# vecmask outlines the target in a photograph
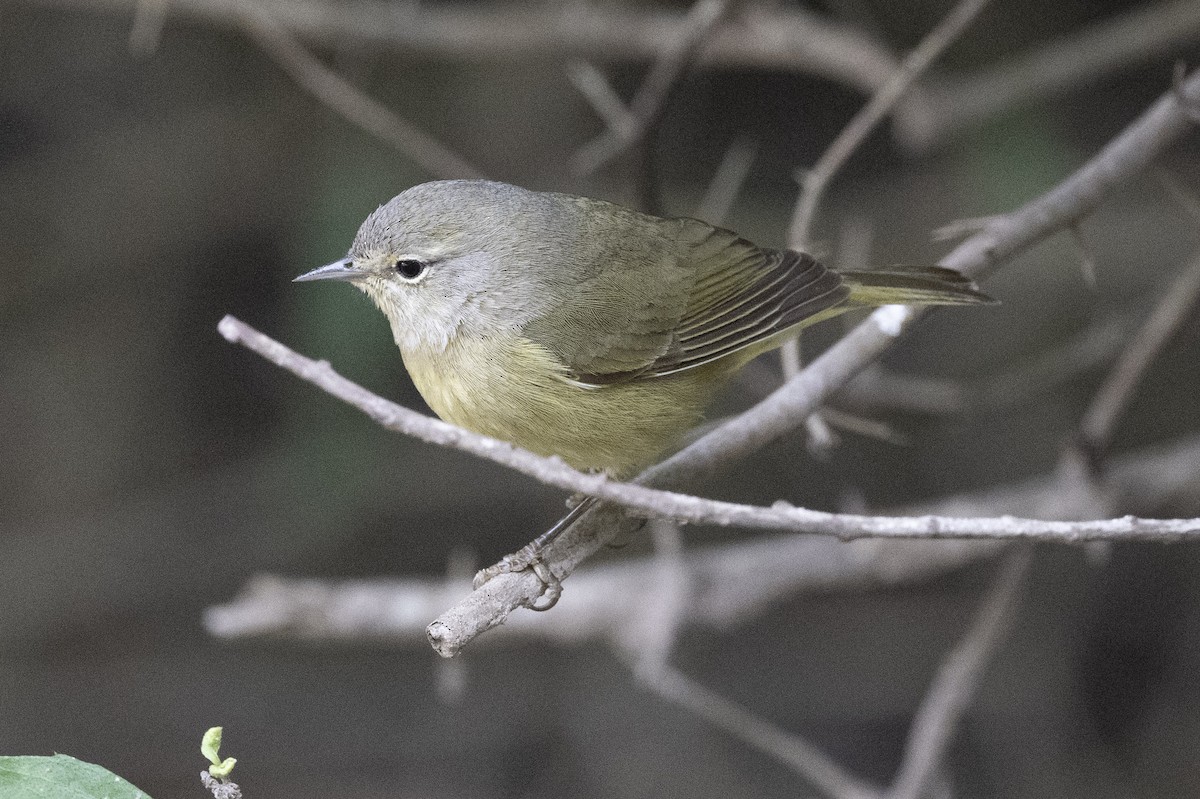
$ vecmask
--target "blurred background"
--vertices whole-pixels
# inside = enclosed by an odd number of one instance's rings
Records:
[[[216,322],[231,313],[387,397],[425,411],[401,364],[382,315],[348,286],[291,285],[291,277],[344,255],[362,218],[393,195],[431,175],[300,88],[240,25],[234,8],[187,0],[0,0],[0,754],[68,754],[107,766],[154,796],[200,796],[198,742],[205,727],[221,723],[248,797],[815,796],[810,786],[776,761],[644,689],[604,641],[559,647],[498,632],[464,654],[457,701],[438,691],[440,663],[423,641],[329,645],[282,640],[218,641],[204,632],[201,615],[261,572],[326,579],[443,574],[457,551],[486,564],[521,545],[561,513],[562,494],[491,464],[383,432],[363,416],[219,337]],[[1120,345],[1195,255],[1198,219],[1166,184],[1200,197],[1200,153],[1193,133],[1143,178],[1121,187],[1072,235],[1060,234],[1022,254],[983,286],[1002,306],[935,313],[886,356],[887,372],[968,387],[1017,372],[1103,322],[1129,319],[1104,356],[1059,370],[1018,401],[981,400],[924,412],[888,408],[850,391],[844,408],[884,424],[903,445],[843,431],[834,449],[814,457],[802,429],[700,491],[725,498],[827,509],[906,507],[1052,473]],[[1200,789],[1200,547],[1132,544],[1101,548],[1039,547],[1016,621],[953,745],[946,781],[960,796],[1195,796]],[[1198,60],[1198,3],[995,0],[921,85],[927,100],[980,100],[968,78],[1127,20],[1147,32],[1156,18],[1174,33],[1124,62],[980,118],[925,146],[884,125],[837,178],[817,220],[814,249],[834,263],[868,239],[870,263],[933,263],[951,248],[930,232],[952,221],[1008,212],[1059,183],[1169,89],[1175,60]],[[627,158],[585,177],[572,171],[572,155],[604,127],[563,69],[572,58],[589,58],[628,99],[651,61],[631,48],[488,48],[464,28],[422,38],[422,15],[457,12],[560,19],[559,5],[276,0],[270,7],[332,69],[499,180],[635,203],[636,163]],[[828,591],[791,598],[732,630],[684,628],[671,660],[679,669],[780,727],[803,735],[863,778],[886,784],[900,761],[911,718],[944,654],[964,631],[995,566],[988,560],[888,589]],[[747,142],[755,157],[725,224],[764,245],[782,246],[796,192],[795,170],[810,166],[863,102],[866,86],[815,71],[715,58],[692,69],[674,90],[652,148],[664,213],[692,215],[730,145]],[[1192,441],[1200,430],[1200,315],[1189,315],[1154,362],[1114,434],[1113,456]],[[867,41],[884,64],[913,47],[951,7],[949,2],[834,1],[748,4],[756,14],[807,14]],[[778,358],[766,358],[728,394],[713,417],[745,407],[778,379]],[[1141,514],[1200,516],[1200,463],[1193,479]],[[601,4],[615,18],[651,14],[681,20],[687,5]],[[805,336],[805,354],[817,353],[841,332],[837,322]],[[689,547],[750,534],[687,528]],[[650,549],[641,539],[602,559],[638,558]],[[1080,266],[1094,261],[1094,288]]]

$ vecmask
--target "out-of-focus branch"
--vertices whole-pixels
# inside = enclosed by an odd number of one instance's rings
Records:
[[[697,0],[689,11],[676,35],[666,42],[644,81],[629,104],[630,124],[606,127],[605,131],[578,151],[573,159],[575,171],[582,174],[590,174],[642,140],[660,121],[668,99],[673,89],[699,54],[714,28],[727,13],[731,5],[731,0]]]
[[[738,195],[745,183],[757,153],[757,145],[745,137],[734,140],[727,149],[695,212],[697,218],[718,226],[722,225],[729,214]]]
[[[575,60],[566,64],[566,73],[569,80],[589,103],[605,124],[609,128],[624,138],[632,138],[637,135],[638,123],[637,119],[616,92],[603,74],[590,62]]]
[[[137,0],[130,32],[128,45],[131,54],[137,57],[144,57],[154,53],[161,39],[161,34],[167,11],[167,0]]]
[[[1200,38],[1200,5],[1192,0],[1173,0],[1135,9],[1043,45],[1032,52],[1003,61],[973,77],[925,84],[925,102],[915,112],[897,117],[894,129],[900,144],[918,153],[933,148],[973,125],[1025,103],[1060,94],[1076,86],[1085,85],[1119,69],[1156,60]]]
[[[1029,567],[1032,550],[1022,547],[1010,553],[1003,563],[969,630],[944,660],[913,721],[906,744],[904,756],[893,785],[886,795],[887,799],[919,799],[927,794],[934,781],[963,714],[977,693],[987,666],[999,645],[1011,626],[1018,600],[1018,593]]]
[[[484,174],[447,147],[360,90],[325,66],[302,46],[288,31],[255,3],[249,2],[237,6],[236,16],[245,31],[303,88],[323,103],[357,126],[398,149],[431,175],[440,178],[481,178]]]
[[[863,590],[923,580],[990,555],[1007,545],[989,541],[892,541],[869,539],[848,543],[802,535],[767,536],[690,550],[682,555],[680,567],[690,587],[681,614],[681,623],[726,628],[748,622],[780,601],[802,593]],[[401,644],[422,642],[426,621],[461,596],[471,579],[421,578],[335,581],[263,577],[250,581],[235,600],[206,611],[205,624],[211,634],[227,638],[273,636],[311,640],[382,640]],[[567,644],[606,639],[619,630],[638,637],[651,634],[640,621],[659,590],[655,583],[661,567],[655,557],[580,569],[554,612],[515,614],[508,619],[502,638],[527,637]],[[1195,479],[1194,464],[1200,461],[1200,437],[1118,456],[1110,461],[1103,488],[1122,511],[1152,514],[1167,506],[1200,509],[1200,486]],[[929,504],[902,509],[902,513],[958,515],[1007,513],[1050,517],[1073,510],[1062,503],[1069,476],[1056,472],[1017,483],[951,497]]]
[[[811,226],[818,206],[830,181],[869,134],[896,104],[913,83],[954,40],[958,38],[989,0],[961,0],[902,62],[895,74],[879,89],[842,130],[821,156],[814,167],[803,174],[800,180],[800,194],[796,204],[787,237],[789,248],[800,251],[810,251]],[[799,339],[792,339],[781,347],[780,354],[784,379],[791,380],[799,373],[801,364]],[[816,442],[817,449],[827,448],[832,434],[818,416],[806,421],[810,434],[810,441]]]
[[[1200,301],[1200,256],[1196,256],[1169,286],[1143,326],[1129,342],[1101,387],[1080,424],[1079,441],[1094,463],[1102,459],[1107,449],[1117,422],[1135,393],[1146,370]]]
[[[386,0],[359,0],[337,3],[326,0],[257,0],[259,6],[294,35],[313,44],[327,45],[359,44],[415,57],[478,61],[582,58],[607,63],[655,59],[665,43],[676,38],[685,23],[685,13],[662,7],[572,3],[551,5],[391,3]],[[712,67],[749,67],[818,75],[869,93],[884,83],[897,66],[889,52],[861,32],[796,7],[747,8],[735,21],[718,25],[700,58],[700,64]],[[230,0],[170,0],[171,13],[217,25],[240,27],[237,17],[244,4]],[[23,0],[26,4],[132,15],[139,0]]]
[[[830,180],[884,117],[892,110],[903,95],[945,49],[956,40],[985,7],[990,0],[961,0],[954,8],[902,62],[899,68],[859,111],[824,152],[816,164],[802,176],[800,196],[795,208],[787,238],[790,249],[808,250],[813,218]]]
[[[1051,521],[1011,517],[985,518],[874,516],[817,511],[777,502],[768,508],[703,498],[609,479],[606,475],[581,473],[555,457],[542,457],[513,445],[459,428],[383,399],[337,374],[328,364],[308,359],[228,315],[219,324],[220,332],[232,343],[239,343],[364,412],[385,428],[436,444],[466,451],[520,471],[549,485],[609,501],[646,516],[685,522],[831,535],[846,540],[868,537],[899,538],[979,538],[1051,540],[1069,542],[1093,540],[1142,540],[1175,541],[1200,533],[1200,519],[1144,519],[1132,516],[1092,521]]]
[[[876,789],[848,772],[804,738],[774,725],[669,666],[664,666],[658,673],[644,676],[640,683],[661,697],[669,700],[731,734],[739,740],[781,762],[825,794],[836,799],[872,799],[880,795]]]
[[[1138,315],[1125,311],[1096,321],[1065,340],[1039,353],[1032,354],[1016,368],[969,381],[895,373],[878,366],[872,366],[859,375],[839,392],[835,400],[857,408],[894,410],[933,415],[959,414],[978,409],[1001,409],[1015,406],[1083,374],[1097,369],[1112,359],[1128,341],[1138,325]]]

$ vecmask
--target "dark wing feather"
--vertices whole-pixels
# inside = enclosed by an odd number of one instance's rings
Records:
[[[763,342],[844,301],[848,293],[839,276],[806,254],[789,251],[757,250],[759,257],[756,262],[741,269],[732,291],[714,292],[715,296],[700,296],[681,321],[675,346],[648,369],[646,375],[662,376],[702,365]]]
[[[637,370],[596,372],[578,370],[572,380],[583,385],[597,386],[669,375],[716,361],[736,352],[767,343],[775,336],[844,301],[849,293],[840,276],[805,253],[760,248],[730,232],[692,219],[661,220],[662,235],[679,243],[677,266],[692,274],[686,302],[674,326],[672,338],[665,350]]]

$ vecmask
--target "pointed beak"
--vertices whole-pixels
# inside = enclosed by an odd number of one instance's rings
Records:
[[[365,277],[361,271],[352,268],[352,260],[344,259],[339,261],[320,267],[294,278],[293,282],[301,282],[329,279],[333,280],[354,281]]]

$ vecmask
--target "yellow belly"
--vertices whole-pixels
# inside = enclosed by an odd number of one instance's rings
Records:
[[[506,440],[542,455],[557,455],[576,468],[603,470],[617,476],[630,476],[668,452],[688,429],[696,424],[714,389],[723,381],[712,370],[696,369],[674,375],[594,388],[583,388],[562,380],[562,368],[548,351],[524,338],[469,338],[459,336],[443,352],[403,351],[406,368],[427,403],[444,420],[489,436]]]

